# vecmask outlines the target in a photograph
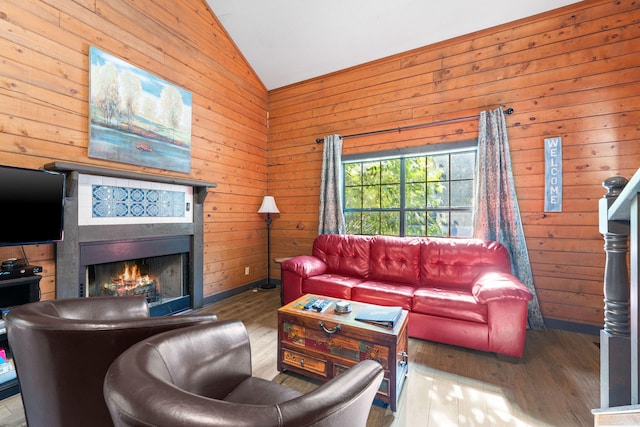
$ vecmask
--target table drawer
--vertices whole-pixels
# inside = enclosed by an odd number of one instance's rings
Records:
[[[301,369],[326,377],[327,377],[327,361],[286,349],[282,349],[282,359],[283,363]]]
[[[390,370],[389,360],[391,356],[389,347],[349,336],[346,332],[342,331],[332,334],[326,334],[318,324],[308,326],[291,322],[284,321],[282,327],[282,341],[287,343],[290,346],[299,346],[311,351],[327,355],[329,357],[338,357],[350,360],[356,363],[360,361],[369,359],[377,361],[382,365],[385,370]]]

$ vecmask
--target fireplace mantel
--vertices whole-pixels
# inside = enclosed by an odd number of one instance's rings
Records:
[[[190,280],[191,308],[199,308],[203,307],[204,225],[204,202],[210,188],[215,188],[217,184],[172,177],[139,173],[64,162],[53,162],[43,166],[47,170],[62,172],[66,174],[66,189],[64,215],[64,239],[56,245],[56,298],[71,298],[81,295],[80,289],[83,285],[85,272],[81,271],[80,252],[81,246],[86,244],[113,241],[125,241],[135,239],[155,239],[170,238],[174,236],[189,236],[191,241]],[[78,200],[78,181],[81,174],[141,181],[147,181],[193,187],[193,222],[185,223],[122,224],[118,225],[79,225]]]
[[[77,178],[77,173],[110,177],[149,181],[172,184],[189,186],[193,187],[199,203],[203,203],[209,188],[216,188],[217,184],[166,176],[146,174],[127,171],[104,168],[88,165],[63,162],[53,162],[45,165],[44,169],[52,171],[65,172],[76,172],[76,174],[70,173],[67,177],[67,197],[75,196],[72,192],[78,187],[69,181]]]

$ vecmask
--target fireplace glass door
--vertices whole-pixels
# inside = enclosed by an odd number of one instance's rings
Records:
[[[176,254],[158,256],[97,264],[87,266],[87,288],[89,297],[104,296],[110,296],[115,297],[131,295],[144,295],[151,308],[156,305],[168,303],[188,295],[187,264],[188,254],[180,253]]]

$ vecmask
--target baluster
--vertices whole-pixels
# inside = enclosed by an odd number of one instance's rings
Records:
[[[613,204],[628,181],[625,177],[611,177],[604,181],[602,185],[607,188],[607,192],[599,202],[599,229],[604,238],[604,248],[606,255],[606,259],[604,279],[604,328],[601,332],[601,408],[629,405],[631,398],[631,355],[630,332],[630,314],[629,309],[630,293],[627,264],[629,221],[608,221],[608,209]]]

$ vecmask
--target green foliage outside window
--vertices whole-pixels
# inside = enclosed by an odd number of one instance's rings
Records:
[[[470,237],[472,232],[473,182],[475,163],[475,149],[448,153],[344,163],[344,209],[347,233],[373,235],[418,236],[453,236]]]

